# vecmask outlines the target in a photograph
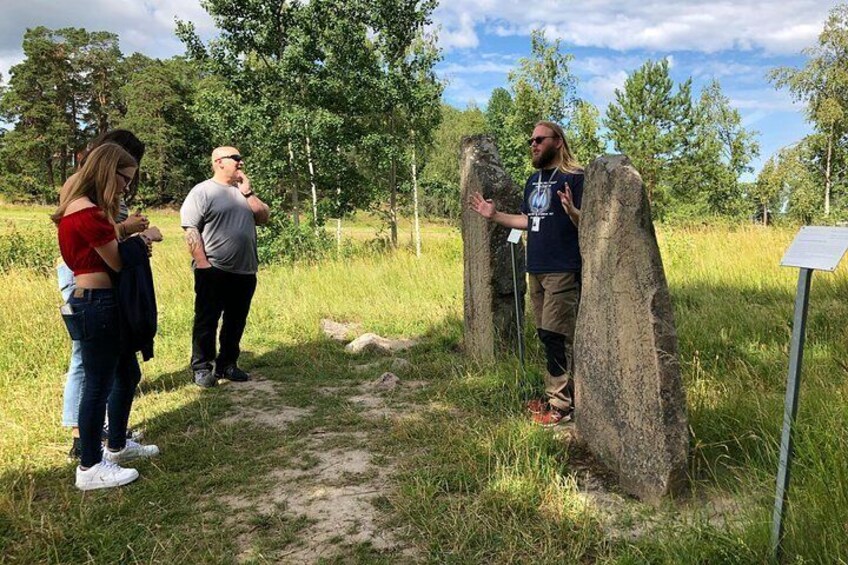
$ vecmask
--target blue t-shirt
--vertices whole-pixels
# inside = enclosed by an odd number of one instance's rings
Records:
[[[574,205],[578,210],[581,206],[584,182],[584,173],[564,173],[556,169],[540,170],[529,178],[525,186],[521,212],[528,216],[527,261],[527,273],[539,274],[565,272],[580,272],[582,266],[578,241],[578,230],[563,208],[557,193],[563,191],[566,181],[571,189]]]

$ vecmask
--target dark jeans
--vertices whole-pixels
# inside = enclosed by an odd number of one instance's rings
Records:
[[[193,371],[212,369],[214,359],[216,374],[222,374],[225,368],[236,364],[240,353],[239,345],[244,331],[251,302],[257,283],[256,274],[234,274],[213,267],[206,269],[194,269],[195,289],[195,315],[193,329],[191,367]],[[223,320],[220,333],[220,351],[216,359],[215,341],[218,323],[223,313]]]
[[[104,423],[107,401],[110,419],[108,446],[112,449],[122,449],[126,442],[126,430],[134,395],[141,375],[135,353],[121,354],[117,304],[114,289],[76,289],[68,300],[72,313],[64,316],[71,338],[80,342],[85,379],[79,409],[79,424],[81,449],[81,465],[87,468],[101,462],[101,434]]]

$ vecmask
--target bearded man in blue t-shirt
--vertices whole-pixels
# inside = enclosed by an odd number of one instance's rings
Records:
[[[471,196],[470,207],[484,217],[506,227],[527,230],[527,269],[536,328],[546,353],[545,399],[534,399],[527,404],[535,422],[549,427],[570,420],[574,410],[573,351],[574,332],[580,295],[581,260],[578,241],[578,231],[584,180],[584,174],[571,151],[561,126],[551,122],[543,121],[537,123],[528,142],[531,148],[533,166],[539,170],[526,181],[520,214],[509,214],[498,211],[494,203],[476,192]]]

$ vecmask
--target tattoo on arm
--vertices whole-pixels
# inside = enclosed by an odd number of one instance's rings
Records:
[[[188,246],[189,250],[192,254],[199,249],[202,249],[202,241],[199,233],[196,228],[191,227],[186,229],[185,234],[185,240]]]

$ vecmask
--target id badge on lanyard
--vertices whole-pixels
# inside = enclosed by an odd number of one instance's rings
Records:
[[[540,230],[541,217],[539,216],[535,216],[531,217],[531,231],[534,232],[539,232]]]

